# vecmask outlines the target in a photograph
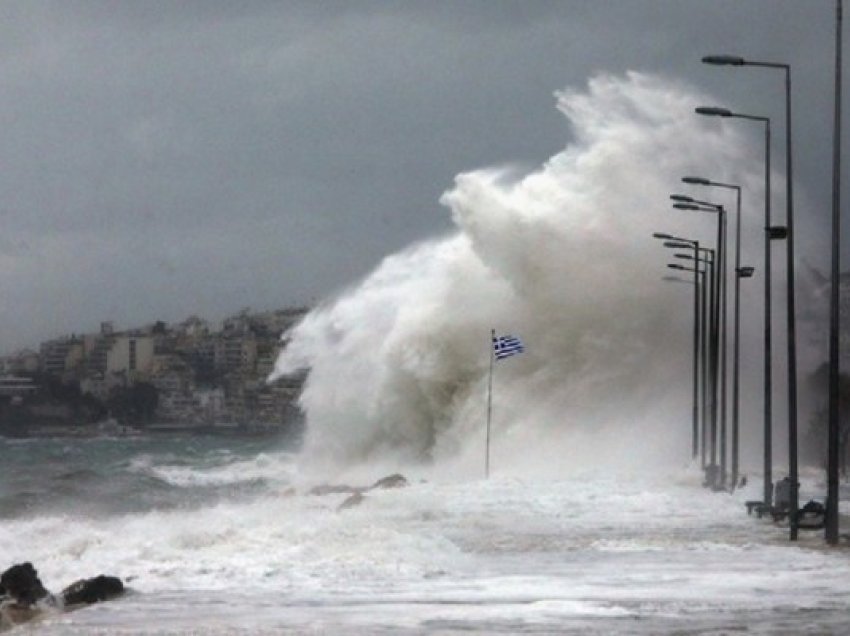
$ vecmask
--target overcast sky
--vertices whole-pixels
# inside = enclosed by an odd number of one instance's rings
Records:
[[[507,162],[535,167],[569,143],[568,123],[555,108],[554,91],[567,86],[582,87],[594,73],[639,70],[681,79],[717,96],[722,105],[776,119],[775,165],[783,166],[783,82],[779,71],[708,67],[698,62],[705,53],[730,53],[792,64],[794,82],[795,168],[801,193],[812,203],[799,213],[798,225],[827,227],[830,213],[834,4],[831,0],[526,0],[382,1],[147,1],[4,0],[0,12],[0,353],[64,334],[96,331],[101,320],[112,320],[120,330],[161,319],[173,323],[195,313],[215,321],[246,306],[259,310],[316,301],[358,280],[387,255],[415,241],[451,231],[450,217],[437,201],[458,172]]]

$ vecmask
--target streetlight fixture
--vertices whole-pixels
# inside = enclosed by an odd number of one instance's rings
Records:
[[[718,472],[717,455],[717,440],[718,436],[717,419],[717,373],[715,339],[717,328],[717,301],[716,286],[719,263],[714,249],[700,247],[695,255],[685,254],[674,254],[676,258],[691,260],[696,267],[704,263],[707,282],[702,291],[702,331],[701,335],[702,363],[702,406],[703,416],[701,465],[706,474],[706,485],[713,488],[716,484]],[[709,450],[709,460],[706,464],[706,445]],[[709,444],[705,443],[709,437]]]
[[[695,112],[700,115],[743,119],[765,123],[765,256],[764,269],[765,273],[764,340],[764,486],[763,499],[766,506],[772,506],[773,495],[772,472],[772,339],[771,327],[772,323],[771,300],[771,256],[770,241],[772,237],[770,230],[771,226],[770,147],[770,118],[734,112],[726,108],[712,107],[696,107]]]
[[[709,291],[714,288],[716,253],[714,249],[700,247],[700,262],[705,264],[703,273],[702,304],[702,379],[703,417],[702,444],[703,448],[702,459],[702,467],[706,468],[706,438],[709,428],[704,425],[710,418],[709,403],[709,389],[711,385],[711,379],[709,373],[709,339],[711,326],[715,320],[714,297]],[[710,426],[712,435],[711,452],[711,461],[712,471],[716,473],[716,441],[717,435],[715,418],[714,423]]]
[[[736,193],[735,269],[736,273],[734,291],[733,380],[732,417],[732,447],[731,452],[732,458],[731,481],[733,490],[737,485],[738,481],[739,455],[739,421],[740,383],[739,379],[740,339],[740,281],[742,277],[737,274],[741,268],[741,187],[737,185],[714,181],[703,177],[687,176],[682,178],[683,182],[688,184],[733,189]],[[725,415],[725,394],[726,378],[724,373],[721,390],[724,397],[721,401],[724,406]],[[724,321],[723,330],[724,336],[726,332],[725,322],[726,314],[724,306],[723,317]],[[724,371],[726,351],[724,344]],[[724,260],[724,279],[726,274]]]
[[[726,393],[725,389],[726,363],[726,248],[726,219],[724,206],[709,202],[698,200],[686,195],[674,194],[669,197],[675,201],[673,207],[678,209],[713,212],[718,212],[717,265],[713,291],[715,301],[714,308],[715,312],[712,333],[712,350],[713,404],[712,418],[716,420],[718,415],[717,398],[717,390],[720,389],[720,461],[719,484],[716,480],[712,482],[715,488],[725,488],[727,476],[726,427]]]
[[[701,408],[702,412],[701,427],[696,431],[699,442],[700,459],[702,471],[706,471],[706,447],[708,412],[707,383],[707,321],[706,280],[709,264],[708,260],[704,261],[698,257],[692,269],[679,264],[668,264],[669,268],[681,271],[694,271],[696,285],[695,292],[698,296],[699,311],[695,318],[695,360],[701,360],[699,376],[701,380]],[[675,246],[680,248],[680,244],[665,243],[665,247]],[[701,270],[698,265],[703,261],[707,265]],[[698,395],[695,391],[695,405],[699,400]],[[712,467],[715,465],[712,451]],[[706,248],[699,248],[700,252]],[[690,248],[689,244],[683,247]]]
[[[759,67],[784,70],[785,76],[786,142],[786,202],[787,216],[786,220],[787,284],[787,345],[788,367],[788,396],[789,476],[791,482],[790,497],[790,540],[796,540],[798,533],[797,515],[799,507],[798,459],[797,444],[797,389],[795,289],[793,188],[792,151],[791,83],[790,64],[749,60],[739,56],[727,55],[710,55],[702,58],[703,63],[714,65]]]
[[[693,282],[695,286],[694,304],[693,383],[692,439],[692,457],[696,458],[698,451],[699,425],[698,402],[699,372],[698,368],[699,360],[699,336],[700,332],[699,311],[699,284],[698,275],[695,271]],[[698,258],[699,250],[699,241],[673,237],[656,233],[655,238],[665,238],[664,246],[669,247],[674,244],[678,248],[684,248],[693,249],[695,258]]]

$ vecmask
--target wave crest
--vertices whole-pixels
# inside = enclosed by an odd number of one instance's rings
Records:
[[[290,344],[277,362],[274,377],[307,366],[311,371],[300,401],[309,418],[304,452],[308,465],[323,461],[347,464],[393,458],[399,464],[426,459],[479,465],[482,450],[491,328],[523,337],[527,353],[497,364],[494,394],[494,454],[500,467],[545,465],[555,470],[601,462],[598,447],[606,443],[606,459],[620,463],[637,454],[667,455],[671,445],[686,446],[690,369],[691,296],[687,286],[661,283],[666,255],[650,234],[660,230],[708,239],[716,226],[715,216],[670,211],[667,197],[682,175],[695,172],[723,181],[732,173],[740,183],[748,148],[731,126],[693,116],[693,108],[707,98],[686,86],[650,75],[632,73],[622,76],[593,77],[585,90],[565,90],[556,94],[558,107],[571,124],[572,142],[538,169],[523,175],[506,167],[464,172],[441,198],[457,228],[452,235],[414,245],[385,259],[365,280],[311,312],[289,335]],[[647,434],[666,431],[646,445]]]

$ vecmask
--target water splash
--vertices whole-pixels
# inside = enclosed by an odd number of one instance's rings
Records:
[[[563,471],[568,468],[646,462],[648,457],[688,457],[691,299],[688,287],[662,283],[667,255],[649,235],[658,230],[710,240],[717,222],[713,215],[671,211],[667,197],[686,173],[704,174],[718,180],[745,179],[757,190],[759,179],[745,172],[746,160],[755,154],[730,125],[693,116],[694,106],[712,101],[687,86],[650,75],[632,73],[622,76],[601,75],[590,80],[586,89],[557,92],[557,106],[572,125],[571,143],[538,169],[523,176],[510,166],[463,173],[441,199],[458,229],[451,236],[423,242],[388,257],[366,279],[313,311],[289,335],[292,341],[277,362],[273,378],[305,366],[312,370],[300,401],[309,418],[303,464],[322,467],[382,461],[399,464],[423,460],[480,471],[491,328],[521,335],[528,352],[497,364],[494,399],[494,465],[498,469]]]

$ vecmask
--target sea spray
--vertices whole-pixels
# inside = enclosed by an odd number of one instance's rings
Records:
[[[630,73],[623,77],[604,75],[591,79],[586,90],[566,90],[557,94],[558,107],[571,124],[572,138],[566,148],[536,170],[523,175],[509,167],[462,173],[440,201],[451,211],[456,233],[418,244],[386,258],[366,279],[313,311],[289,335],[290,343],[277,362],[273,378],[302,367],[311,370],[300,401],[308,419],[303,465],[318,470],[384,461],[389,465],[427,460],[476,474],[481,464],[490,328],[515,333],[525,341],[527,353],[497,364],[494,393],[494,469],[564,473],[572,469],[633,465],[674,457],[686,461],[689,441],[691,297],[688,287],[662,283],[669,254],[650,234],[661,230],[714,243],[716,216],[671,210],[667,195],[680,188],[679,177],[694,173],[745,184],[758,193],[759,176],[748,172],[757,153],[726,123],[695,117],[694,106],[712,101],[687,86],[646,74]]]

